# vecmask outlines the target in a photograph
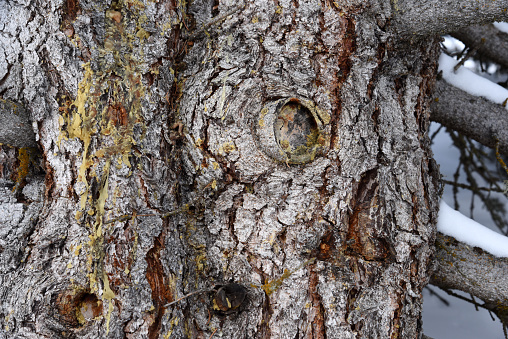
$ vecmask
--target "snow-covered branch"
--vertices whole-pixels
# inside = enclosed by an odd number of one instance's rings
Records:
[[[464,27],[476,25],[483,25],[495,21],[504,21],[508,20],[507,6],[505,1],[486,0],[461,0],[457,1],[447,0],[448,1],[436,0],[425,1],[417,0],[400,0],[398,1],[392,1],[392,6],[395,13],[395,20],[394,25],[399,34],[405,35],[407,37],[416,36],[441,35],[449,32],[456,31]]]
[[[15,147],[37,147],[37,144],[35,140],[35,135],[33,131],[28,112],[23,106],[0,98],[0,143]]]
[[[483,307],[493,311],[506,325],[508,321],[508,314],[504,311],[508,306],[508,281],[506,277],[508,273],[508,238],[481,225],[449,207],[442,201],[441,203],[437,227],[439,232],[436,241],[436,251],[434,259],[434,270],[430,283],[444,289],[458,289],[484,300]]]
[[[498,257],[508,257],[508,237],[500,234],[480,224],[448,206],[444,201],[441,201],[437,227],[438,231],[448,236],[454,237],[455,239],[473,247],[478,247]]]
[[[484,303],[483,307],[487,308],[497,314],[500,319],[506,324],[508,323],[508,314],[502,310],[508,308],[508,281],[505,276],[508,276],[508,258],[498,258],[488,253],[477,247],[472,247],[455,239],[455,238],[439,233],[436,240],[436,253],[434,259],[434,264],[435,268],[430,283],[436,286],[446,289],[456,289],[470,294],[481,299]]]
[[[443,79],[436,82],[435,94],[435,98],[432,103],[431,108],[431,120],[439,123],[447,127],[458,131],[470,137],[486,146],[494,148],[498,139],[499,143],[499,150],[503,155],[508,155],[508,127],[507,110],[500,105],[478,96],[472,95],[447,83]]]
[[[484,56],[501,65],[508,67],[508,34],[497,29],[493,24],[482,26],[467,27],[449,34],[473,48],[477,48],[477,53]]]

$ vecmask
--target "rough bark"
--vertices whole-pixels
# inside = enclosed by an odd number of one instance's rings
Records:
[[[26,2],[0,1],[2,63],[7,63],[8,72],[0,83],[3,98],[25,103],[37,127],[46,176],[44,181],[34,182],[30,191],[27,185],[15,194],[5,190],[2,197],[2,240],[9,246],[2,252],[1,299],[2,329],[10,337],[158,337],[168,333],[170,326],[161,330],[164,303],[171,300],[175,286],[183,285],[182,266],[161,265],[161,257],[170,256],[174,261],[186,259],[185,249],[178,245],[185,237],[166,220],[156,216],[106,223],[112,218],[137,211],[154,214],[177,205],[175,186],[178,162],[174,160],[173,145],[169,107],[175,96],[172,65],[183,48],[177,37],[185,13],[168,2],[69,1]],[[43,206],[35,205],[28,199],[43,194]],[[181,311],[175,309],[171,315],[183,318]],[[163,248],[164,241],[175,243]],[[174,330],[182,336],[183,328]]]
[[[394,12],[395,12],[393,26],[399,34],[407,38],[412,37],[422,37],[436,35],[441,35],[457,31],[465,27],[483,25],[497,21],[504,21],[508,20],[507,4],[506,1],[491,0],[447,0],[443,1],[437,0],[426,1],[412,0],[392,0]]]
[[[508,67],[508,34],[498,30],[494,25],[490,24],[489,25],[481,26],[465,27],[458,31],[451,32],[450,35],[462,41],[466,45],[477,49],[478,56],[483,56],[505,67]]]
[[[365,337],[418,337],[420,332],[421,289],[425,284],[434,231],[432,226],[435,216],[436,188],[430,177],[428,141],[425,135],[427,124],[426,98],[432,85],[437,50],[435,44],[415,46],[410,50],[387,43],[391,36],[382,32],[383,15],[389,15],[389,8],[376,7],[377,20],[369,9],[338,8],[315,1],[295,6],[261,1],[247,6],[217,27],[210,28],[208,35],[196,40],[185,61],[188,67],[183,74],[184,86],[179,117],[187,132],[184,147],[185,172],[193,174],[193,181],[201,193],[190,193],[191,200],[203,199],[194,216],[185,216],[185,223],[194,225],[201,234],[206,265],[199,274],[215,278],[217,282],[232,281],[247,286],[262,285],[263,290],[250,289],[250,305],[234,319],[223,320],[219,332],[226,337],[289,337],[302,336],[342,338]],[[270,129],[290,98],[296,99],[321,121],[322,153],[303,164],[283,144]],[[195,321],[189,324],[196,334],[209,335],[220,324],[217,318],[210,319],[205,303],[188,302],[189,316]],[[287,274],[313,257],[317,260],[291,275]],[[211,282],[196,280],[198,287],[205,287]],[[191,12],[200,13],[201,9],[191,7]]]
[[[431,105],[431,120],[435,121],[447,127],[460,132],[488,147],[495,148],[497,145],[501,154],[508,155],[508,121],[506,118],[507,112],[506,108],[498,104],[493,103],[483,98],[471,95],[453,86],[448,84],[443,80],[439,80],[436,84],[434,95],[434,99]]]
[[[508,324],[508,285],[506,278],[508,271],[508,259],[496,257],[476,247],[472,247],[458,241],[452,237],[438,233],[436,241],[436,252],[434,260],[435,269],[430,282],[432,284],[445,289],[458,289],[479,298],[484,302],[481,306],[494,312],[505,325]]]
[[[0,144],[5,144],[14,147],[37,147],[37,145],[29,114],[24,108],[23,106],[7,100],[0,100]]]
[[[390,1],[308,2],[234,2],[194,1],[186,9],[168,1],[52,1],[32,5],[10,1],[2,2],[2,45],[9,72],[0,84],[3,98],[24,102],[36,124],[46,172],[45,180],[20,188],[29,200],[4,190],[2,198],[9,210],[0,210],[6,236],[21,236],[24,242],[13,243],[0,268],[1,326],[8,335],[58,337],[203,338],[215,335],[230,338],[418,338],[421,333],[421,290],[428,282],[437,211],[437,170],[432,160],[427,133],[431,92],[434,83],[439,44],[436,39],[411,44],[401,43],[386,28],[393,15]],[[205,291],[173,303],[182,296],[201,289]],[[42,196],[43,206],[31,203]]]

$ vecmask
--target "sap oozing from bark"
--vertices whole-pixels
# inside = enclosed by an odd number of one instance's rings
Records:
[[[27,325],[27,331],[50,336],[63,331],[78,336],[208,337],[218,330],[224,337],[291,338],[416,337],[420,331],[421,288],[427,283],[437,196],[427,139],[427,97],[434,80],[436,44],[395,45],[386,25],[392,10],[389,2],[255,2],[240,6],[221,2],[215,10],[208,2],[193,2],[185,12],[168,2],[115,1],[108,4],[66,1],[69,12],[60,25],[37,26],[51,36],[44,57],[58,68],[59,77],[47,81],[45,92],[27,78],[24,91],[39,129],[47,170],[46,204],[32,236],[34,245],[21,269],[3,278],[13,295],[3,304],[2,314],[15,313],[3,323],[14,332],[26,331],[20,325],[32,316],[37,325]],[[192,291],[233,284],[245,286],[246,295],[230,299],[226,290],[196,295],[166,307],[168,303]],[[81,68],[77,59],[56,52],[66,47],[90,63]],[[29,50],[23,58],[37,65],[35,75],[45,74]],[[61,319],[61,310],[76,309],[72,319]],[[9,211],[19,217],[18,204],[8,202]],[[53,299],[61,302],[56,310],[46,311]],[[217,308],[225,314],[213,315],[214,297]],[[26,297],[28,289],[41,298]],[[61,68],[62,62],[76,67]],[[168,210],[178,211],[160,218]]]

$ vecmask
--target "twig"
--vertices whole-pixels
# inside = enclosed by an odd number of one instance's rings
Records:
[[[168,307],[181,301],[193,295],[202,293],[209,292],[213,291],[213,289],[208,289],[202,289],[194,291],[174,301],[164,305],[164,307]]]
[[[480,304],[473,300],[467,298],[451,291],[451,290],[440,288],[448,294],[455,297],[473,304],[474,305],[485,309],[489,311],[489,312],[492,311],[483,304]]]
[[[191,41],[195,39],[202,33],[206,31],[206,29],[212,26],[225,19],[229,16],[245,8],[245,3],[235,6],[234,8],[227,12],[222,15],[215,18],[202,25],[202,27],[198,29],[188,36],[186,39]]]
[[[496,157],[498,161],[501,165],[502,167],[506,172],[508,175],[508,168],[504,161],[503,160],[499,152],[499,146],[500,142],[498,138],[496,138],[496,144],[495,151]]]
[[[493,315],[492,316],[492,311],[490,310],[488,310],[489,314],[491,317],[492,321],[495,321],[495,319]]]
[[[213,292],[214,290],[215,289],[206,288],[202,289],[191,292],[176,300],[164,305],[164,307],[168,307],[181,301],[193,295],[208,292]],[[307,265],[315,262],[316,258],[311,258],[300,265],[295,269],[291,271],[285,272],[282,277],[285,278],[289,277],[291,275]],[[274,283],[272,282],[261,286],[252,283],[250,284],[252,287],[261,288],[267,288],[265,287]],[[276,281],[280,280],[280,278],[276,280]]]
[[[200,197],[197,197],[189,203],[188,203],[177,209],[167,212],[160,214],[162,213],[142,214],[136,214],[136,212],[135,212],[131,214],[126,214],[116,218],[105,221],[104,224],[108,224],[119,221],[124,221],[138,217],[142,217],[155,216],[163,218],[166,218],[188,210],[190,205],[196,202]]]
[[[443,127],[443,125],[440,125],[436,131],[434,132],[430,138],[433,143],[434,139],[439,133]]]
[[[474,307],[475,305],[475,309],[478,313],[479,309],[477,305],[476,306],[476,301],[473,295],[473,294],[470,293],[471,301],[472,299],[475,304]]]
[[[208,316],[209,314],[208,320],[205,326],[209,326],[207,325],[210,323],[211,319],[211,313],[209,309],[208,310]]]
[[[485,39],[481,39],[480,43],[475,46],[467,51],[466,55],[463,57],[458,64],[454,66],[454,72],[455,72],[462,66],[463,66],[466,61],[470,58],[475,55],[481,45],[483,45],[485,41]]]
[[[441,302],[447,306],[451,305],[450,304],[446,299],[441,296],[436,292],[428,286],[424,287],[429,291],[430,294],[437,297]]]
[[[474,191],[475,190],[482,190],[490,192],[496,192],[503,193],[503,190],[498,188],[478,187],[474,187],[470,185],[465,184],[447,180],[443,179],[441,181],[445,184],[447,184],[452,185],[457,187]]]

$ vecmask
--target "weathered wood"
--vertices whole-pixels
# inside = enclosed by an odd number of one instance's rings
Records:
[[[438,233],[436,241],[436,254],[433,262],[434,270],[430,282],[435,285],[444,289],[458,289],[470,294],[480,299],[484,302],[479,305],[495,313],[504,324],[508,324],[508,314],[506,310],[508,306],[508,285],[505,278],[508,273],[508,259],[496,257],[484,251],[480,248],[469,246],[456,240],[455,238]]]
[[[187,215],[185,223],[195,225],[207,263],[195,273],[195,284],[202,288],[211,282],[199,276],[213,277],[214,281],[232,281],[247,286],[262,286],[264,292],[254,288],[250,290],[250,304],[235,317],[224,319],[209,316],[207,303],[188,302],[187,324],[196,336],[210,336],[217,327],[219,335],[230,336],[292,338],[296,336],[343,338],[356,337],[392,337],[415,338],[420,334],[421,289],[427,282],[427,268],[432,252],[437,195],[426,136],[428,95],[433,84],[437,52],[435,45],[390,48],[390,36],[382,31],[387,9],[378,13],[377,20],[366,8],[354,13],[350,6],[339,7],[316,1],[297,6],[258,1],[208,30],[208,35],[196,40],[184,61],[188,65],[181,78],[184,84],[179,117],[187,134],[184,144],[185,171],[194,177],[192,199],[202,194],[203,200],[193,216]],[[284,111],[290,101],[306,106],[296,111],[315,121],[324,151],[303,161],[295,160],[291,138],[283,139],[277,136],[297,130],[296,123],[306,121]],[[285,274],[314,256],[317,260],[292,274]],[[191,6],[191,11],[198,13],[200,9]]]
[[[7,336],[41,337],[224,338],[418,338],[421,334],[421,290],[428,282],[438,198],[437,171],[431,157],[427,133],[431,92],[434,85],[439,45],[435,38],[413,43],[403,42],[388,27],[395,14],[390,1],[313,1],[273,2],[195,1],[187,5],[178,1],[48,1],[30,5],[11,0],[0,2],[0,47],[0,64],[7,64],[8,71],[0,82],[2,98],[25,103],[37,131],[46,173],[45,180],[27,182],[24,202],[16,192],[1,191],[2,242],[11,242],[0,258],[0,323]]]
[[[472,48],[478,49],[475,57],[487,58],[505,67],[508,67],[508,34],[499,30],[494,25],[490,24],[489,25],[479,26],[467,27],[458,31],[451,32],[450,34]]]
[[[498,147],[500,154],[508,155],[508,122],[506,118],[507,111],[505,107],[483,98],[474,96],[447,83],[443,80],[439,80],[436,85],[433,102],[431,104],[431,120],[435,121],[447,127],[460,132],[488,147],[494,148]]]

